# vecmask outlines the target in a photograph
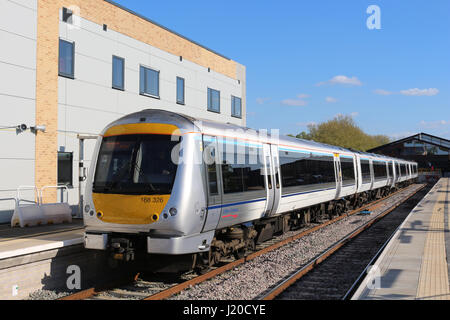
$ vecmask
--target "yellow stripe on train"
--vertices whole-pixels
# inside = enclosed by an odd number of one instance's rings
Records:
[[[127,124],[115,126],[108,129],[104,135],[104,137],[117,136],[123,135],[142,134],[148,134],[171,135],[180,135],[180,131],[178,127],[174,125],[169,124],[149,123],[139,123],[137,124]]]

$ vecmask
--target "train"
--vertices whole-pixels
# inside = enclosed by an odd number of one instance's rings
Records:
[[[137,256],[187,256],[192,258],[192,266],[198,268],[214,265],[226,256],[242,257],[246,251],[278,234],[297,229],[307,224],[340,215],[412,183],[418,176],[418,163],[280,135],[266,130],[255,130],[228,123],[220,123],[162,110],[150,109],[127,115],[107,126],[101,133],[97,141],[86,185],[83,213],[85,227],[84,244],[86,249],[106,251],[117,261],[133,261]]]

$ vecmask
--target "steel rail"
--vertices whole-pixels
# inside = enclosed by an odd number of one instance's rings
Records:
[[[262,296],[261,300],[273,300],[309,272],[324,261],[334,253],[361,233],[369,228],[374,224],[396,209],[405,202],[426,186],[423,185],[396,204],[390,207],[377,216],[372,219],[342,239],[338,241],[319,256],[313,259],[278,285]]]

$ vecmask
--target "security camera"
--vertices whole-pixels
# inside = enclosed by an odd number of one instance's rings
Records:
[[[17,126],[17,130],[22,131],[26,131],[28,127],[26,126],[28,125],[22,124]]]

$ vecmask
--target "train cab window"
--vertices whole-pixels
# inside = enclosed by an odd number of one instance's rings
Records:
[[[144,135],[127,135],[107,137],[104,138],[100,149],[93,187],[94,193],[145,195],[164,195],[171,194],[176,175],[178,159],[173,158],[174,155],[179,155],[179,152],[173,152],[175,147],[179,146],[180,141],[174,141],[170,135],[157,135],[148,134]]]
[[[279,157],[282,180],[283,194],[324,189],[336,187],[336,177],[335,173],[334,160],[333,156],[319,154],[295,152],[286,152],[280,150]]]
[[[247,145],[243,142],[239,141],[227,141],[222,153],[222,173],[224,194],[228,194],[245,192],[266,190],[265,189],[264,175],[262,174],[263,166],[259,156],[263,149]]]
[[[342,174],[342,182],[343,186],[347,186],[356,184],[355,183],[355,177],[354,162],[354,158],[340,157],[341,168]]]
[[[363,184],[370,183],[372,178],[371,175],[370,167],[370,163],[369,160],[361,160],[361,166],[362,178],[362,182]]]
[[[382,180],[387,179],[387,171],[386,162],[380,161],[373,161],[374,176],[375,180]]]

